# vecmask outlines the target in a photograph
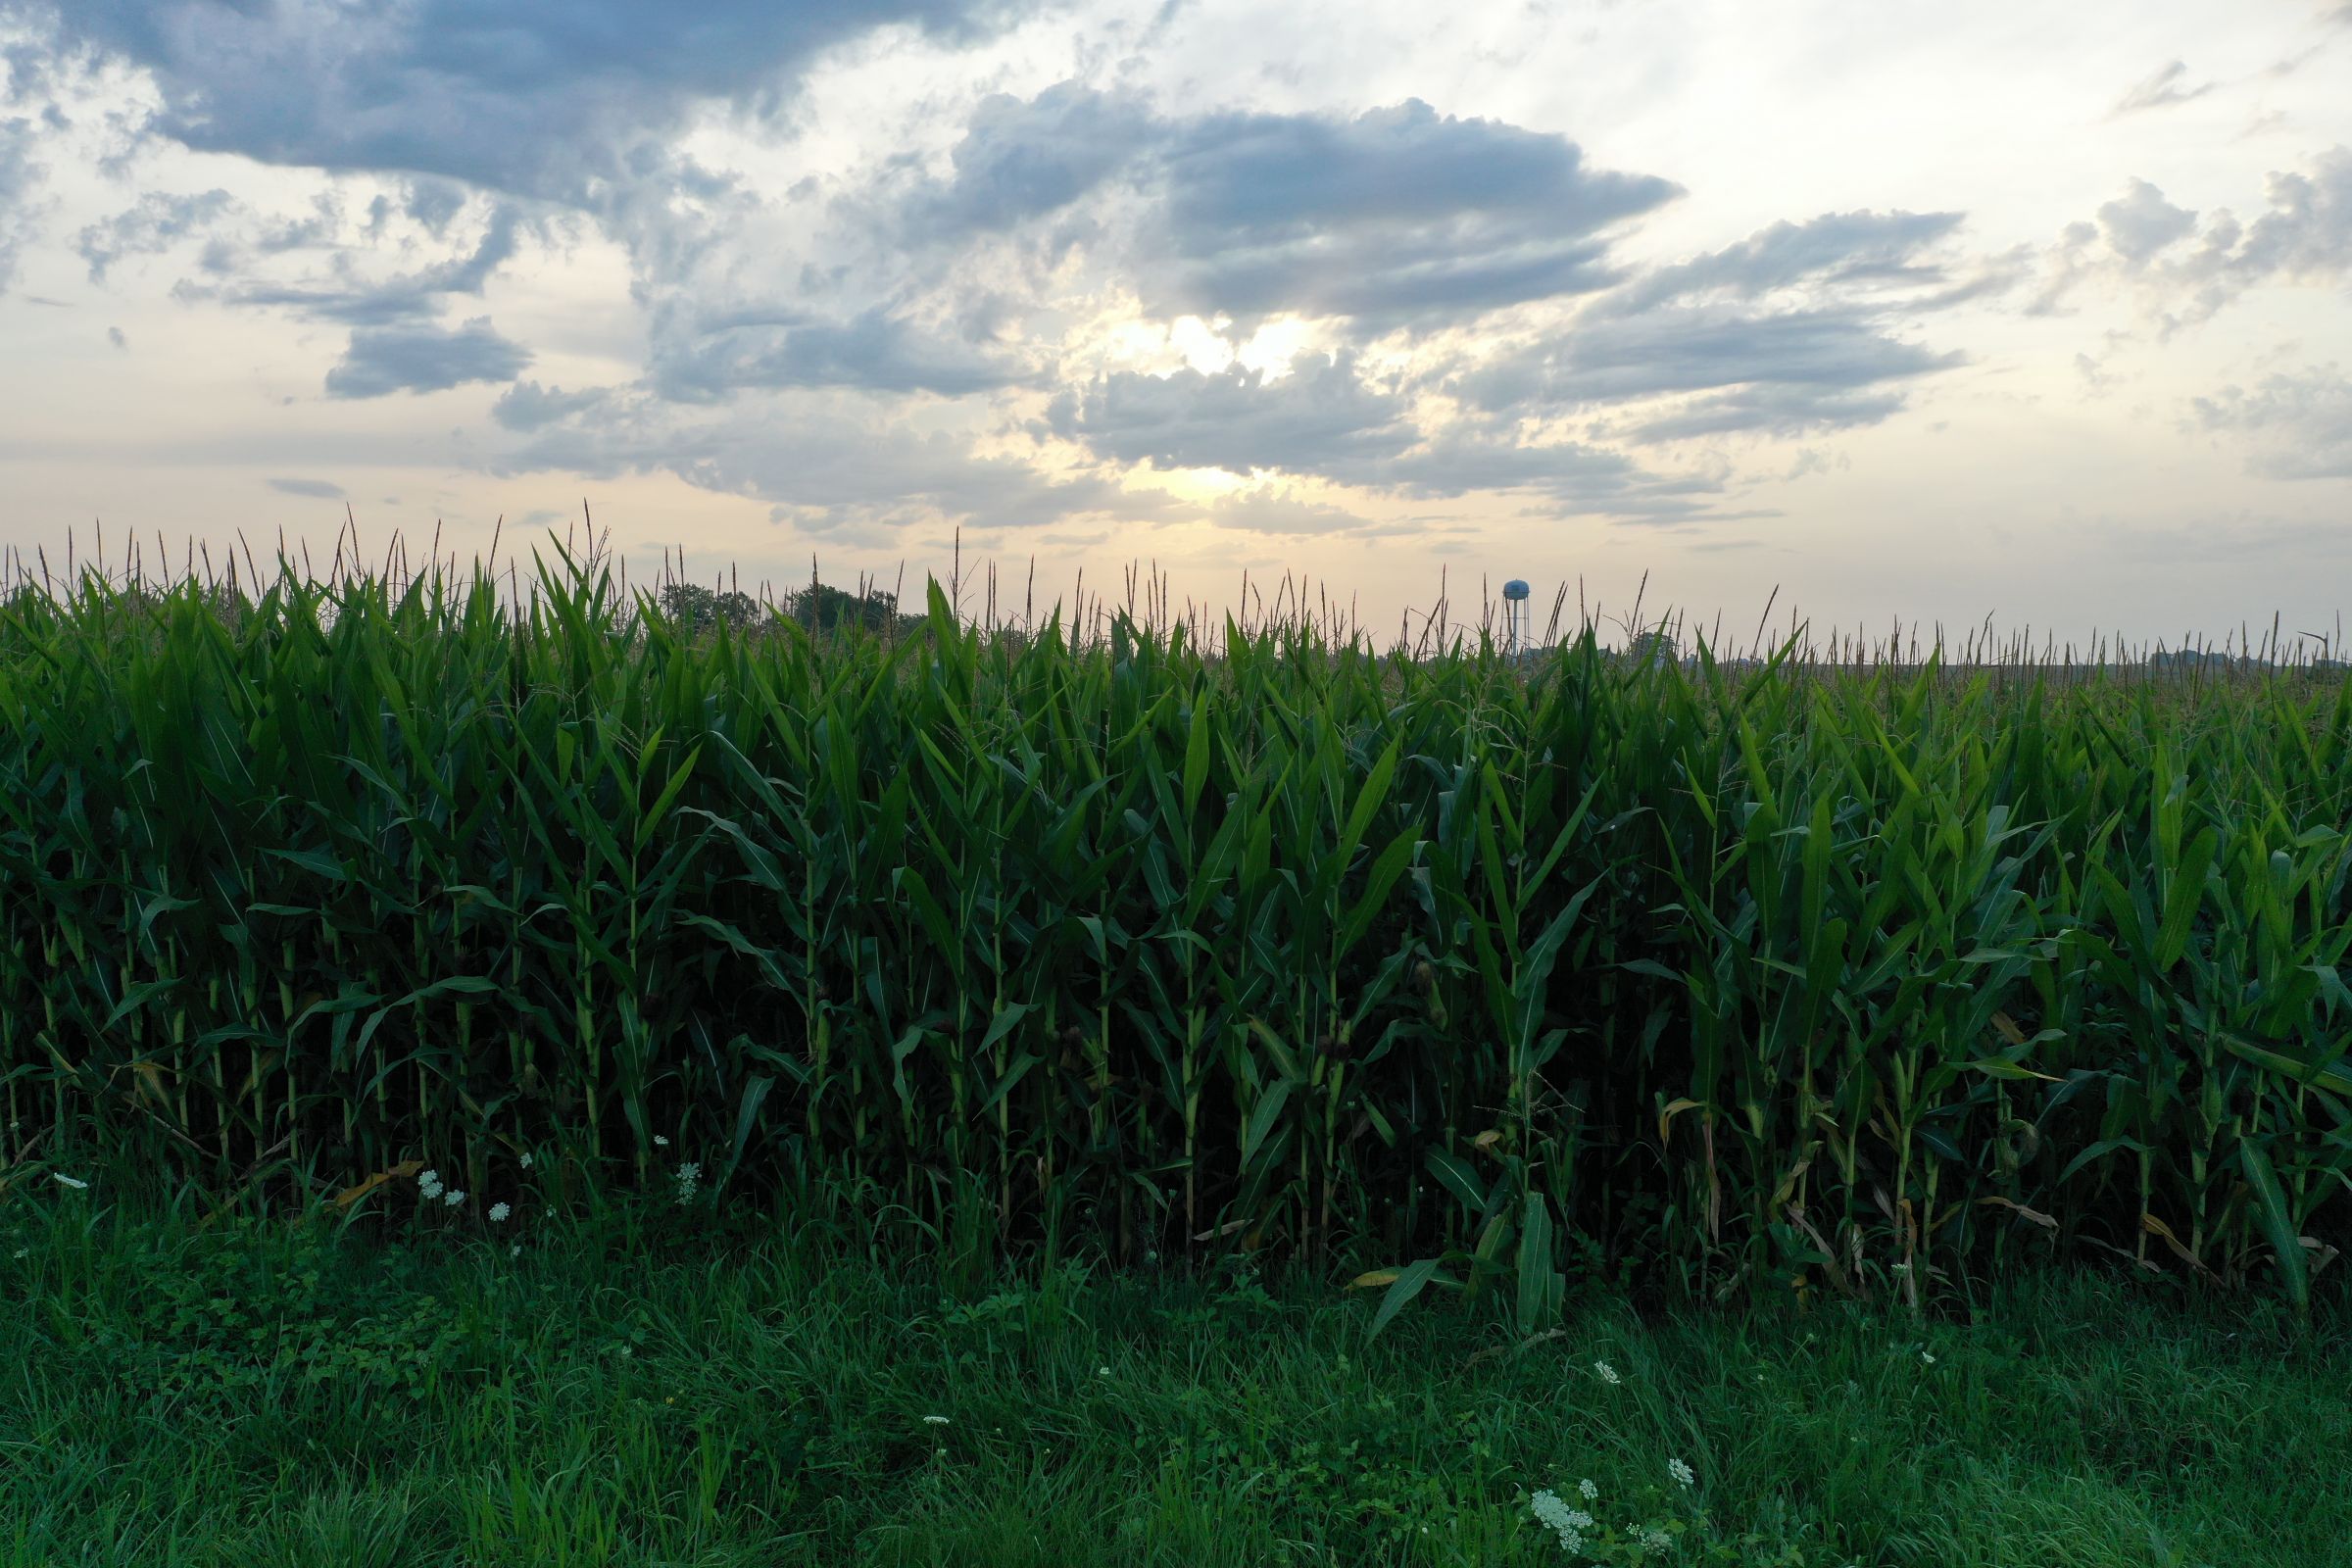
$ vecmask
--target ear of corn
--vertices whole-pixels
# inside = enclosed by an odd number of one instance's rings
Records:
[[[1959,1277],[2095,1247],[2153,1268],[2304,1294],[2352,1230],[2351,693],[2328,669],[2150,674],[1862,662],[1853,648],[1791,652],[1766,666],[1609,656],[1592,628],[1532,662],[1455,637],[1388,657],[1301,618],[1222,629],[1135,614],[970,628],[937,586],[913,634],[677,623],[563,556],[529,579],[279,579],[254,600],[213,584],[16,586],[0,613],[0,1068],[11,1158],[95,1143],[186,1182],[318,1192],[421,1157],[482,1192],[527,1148],[594,1180],[653,1183],[687,1150],[733,1189],[818,1185],[867,1213],[909,1212],[968,1249],[1096,1241],[1121,1255],[1279,1247],[1337,1267],[1396,1258],[1390,1308],[1434,1282],[1493,1293],[1529,1328],[1556,1313],[1570,1268],[1615,1258],[1706,1293],[1788,1287],[1919,1298]]]

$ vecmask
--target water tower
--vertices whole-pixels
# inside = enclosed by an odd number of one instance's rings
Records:
[[[1502,587],[1504,606],[1504,648],[1506,655],[1516,657],[1524,654],[1528,649],[1529,584],[1522,579],[1510,579]]]

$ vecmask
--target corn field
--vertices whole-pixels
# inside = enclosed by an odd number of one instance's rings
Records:
[[[811,634],[786,616],[688,634],[600,567],[561,558],[517,591],[478,571],[136,584],[91,573],[0,596],[0,1157],[20,1166],[78,1151],[210,1191],[304,1200],[416,1158],[485,1198],[532,1181],[661,1189],[690,1157],[730,1203],[814,1191],[980,1251],[1086,1245],[1137,1261],[1260,1248],[1388,1291],[1385,1313],[1428,1287],[1488,1294],[1523,1329],[1548,1322],[1575,1277],[1619,1271],[1712,1296],[1791,1290],[1918,1302],[2008,1270],[2086,1258],[2301,1299],[2352,1236],[2351,690],[2340,670],[2269,662],[2217,670],[1896,659],[1787,644],[1755,661],[1621,657],[1588,624],[1536,656],[1509,657],[1474,629],[1390,652],[1306,614],[1252,623],[1127,613],[975,629],[937,587],[916,632]]]

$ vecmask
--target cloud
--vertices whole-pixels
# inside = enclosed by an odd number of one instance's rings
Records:
[[[162,99],[154,128],[196,150],[238,154],[271,164],[443,175],[484,187],[576,202],[628,173],[632,149],[661,148],[696,102],[773,103],[817,51],[896,23],[969,37],[1018,14],[1005,0],[709,0],[658,16],[634,0],[394,0],[363,6],[336,0],[61,0],[43,9],[60,43],[124,59],[151,72]]]
[[[1049,422],[1057,434],[1083,442],[1103,458],[1166,468],[1212,467],[1247,476],[1273,471],[1419,499],[1451,499],[1478,492],[1528,493],[1544,498],[1554,514],[1594,514],[1645,518],[1690,516],[1704,511],[1723,478],[1656,475],[1619,453],[1570,441],[1522,438],[1512,418],[1467,418],[1432,430],[1417,422],[1403,397],[1366,384],[1350,356],[1304,362],[1289,375],[1272,379],[1242,368],[1211,373],[1187,369],[1164,377],[1119,372],[1056,400]],[[1260,531],[1336,531],[1367,525],[1342,522],[1339,512],[1302,512],[1285,489],[1263,487],[1235,515],[1266,524]]]
[[[1460,374],[1455,386],[1468,403],[1493,412],[1520,409],[1588,410],[1679,394],[1715,393],[1678,414],[1654,417],[1634,427],[1635,438],[1655,441],[1749,429],[1784,435],[1877,421],[1900,407],[1900,396],[1865,390],[1953,367],[1964,358],[1891,337],[1861,312],[1826,308],[1758,316],[1723,307],[1677,307],[1630,317],[1602,317],[1518,349]]]
[[[886,543],[910,524],[955,524],[979,529],[1025,527],[1078,518],[1135,521],[1172,520],[1199,513],[1160,491],[1127,491],[1114,479],[1084,470],[1049,474],[1021,457],[980,454],[967,434],[918,430],[901,421],[857,416],[823,394],[793,392],[741,398],[714,408],[680,407],[640,388],[606,392],[546,422],[497,463],[501,471],[563,470],[603,477],[632,472],[670,472],[704,489],[766,501],[774,518],[804,532],[864,544]]]
[[[110,325],[107,333],[110,344],[118,349],[127,349],[127,337],[119,326]]]
[[[1654,473],[1624,453],[1571,440],[1525,440],[1503,423],[1465,420],[1437,432],[1407,453],[1347,466],[1334,478],[1420,499],[1449,499],[1483,491],[1541,497],[1549,515],[1592,515],[1639,521],[1685,520],[1707,514],[1726,485],[1723,472]]]
[[[346,491],[339,485],[325,480],[290,477],[272,477],[268,481],[271,488],[285,494],[316,499],[346,499]]]
[[[984,102],[954,152],[951,177],[898,198],[898,227],[933,246],[1067,218],[1086,197],[1114,188],[1123,202],[1089,232],[1110,244],[1126,243],[1117,259],[1154,317],[1224,315],[1244,322],[1277,314],[1350,318],[1372,331],[1464,320],[1509,305],[1589,292],[1614,281],[1603,231],[1671,201],[1681,189],[1666,179],[1591,170],[1571,139],[1491,120],[1444,115],[1418,99],[1354,115],[1228,111],[1181,118],[1156,115],[1136,99],[1064,83],[1026,101],[998,96]]]
[[[922,391],[955,396],[1005,387],[1021,377],[1019,368],[875,307],[842,321],[789,315],[771,319],[722,318],[703,326],[683,342],[658,341],[651,373],[665,395],[685,401],[702,401],[731,389],[842,386],[889,392]]]
[[[1675,412],[1634,421],[1627,433],[1637,442],[1659,443],[1737,433],[1757,433],[1787,439],[1818,432],[1879,423],[1903,409],[1906,400],[1897,392],[1829,392],[1815,386],[1781,385],[1749,386],[1694,399]]]
[[[2110,118],[2189,102],[2214,90],[2215,83],[2206,82],[2188,86],[2185,81],[2187,69],[2183,61],[2176,59],[2129,90],[2110,112]]]
[[[75,249],[86,264],[90,282],[103,283],[112,266],[126,256],[159,253],[181,240],[206,231],[215,221],[234,211],[237,204],[227,191],[217,188],[194,194],[147,192],[129,209],[84,227],[76,238]]]
[[[488,206],[481,232],[469,245],[440,261],[413,270],[373,279],[363,277],[352,257],[370,253],[366,242],[347,243],[341,211],[327,199],[308,219],[219,245],[207,261],[208,271],[241,275],[248,280],[216,285],[198,285],[184,280],[174,291],[184,301],[205,299],[238,307],[287,309],[301,318],[355,326],[375,326],[418,322],[430,317],[443,299],[455,295],[479,297],[498,269],[514,256],[527,221],[513,204],[495,201]],[[258,262],[270,256],[314,249],[329,251],[333,258],[327,277],[279,282],[254,276]]]
[[[2249,471],[2261,477],[2291,480],[2352,478],[2352,383],[2331,368],[2270,375],[2250,391],[2230,385],[2215,396],[2192,399],[2191,408],[2199,424],[2208,431],[2243,432],[2255,437],[2256,449],[2248,464]]]
[[[1165,128],[1133,97],[1107,94],[1073,81],[1060,83],[1026,101],[1004,93],[989,96],[977,106],[952,155],[952,175],[945,184],[923,186],[907,196],[895,218],[905,232],[925,239],[956,239],[975,232],[999,232],[1068,208],[1133,163]]]
[[[0,121],[0,293],[4,293],[14,280],[22,248],[31,236],[33,198],[43,171],[29,157],[35,138],[31,121],[19,118]]]
[[[2196,229],[2196,214],[2167,202],[2159,188],[2141,179],[2131,179],[2124,196],[2102,205],[2097,211],[2098,230],[2109,249],[2129,267],[2142,267],[2151,257]]]
[[[1120,370],[1059,395],[1051,407],[1049,423],[1055,433],[1084,442],[1102,457],[1166,468],[1220,468],[1246,477],[1259,470],[1325,473],[1344,461],[1400,453],[1417,439],[1403,401],[1365,385],[1350,355],[1301,362],[1289,374],[1270,379],[1260,371],[1238,367],[1213,373],[1187,368],[1162,377]]]
[[[1537,495],[1555,513],[1680,520],[1708,514],[1728,483],[1724,471],[1656,472],[1618,449],[1742,434],[1784,439],[1880,422],[1902,409],[1908,383],[1964,363],[1964,356],[1896,335],[1895,323],[2008,285],[2002,268],[1965,268],[1949,249],[1960,215],[1859,212],[1771,225],[1729,247],[1642,272],[1511,343],[1461,350],[1391,387],[1368,382],[1353,353],[1302,361],[1289,377],[1240,368],[1155,376],[1118,370],[1064,393],[1051,406],[1048,427],[1113,462],[1315,477],[1381,493],[1442,499],[1481,491]],[[1556,423],[1568,417],[1586,421],[1579,440]]]
[[[422,324],[356,328],[344,358],[326,374],[325,391],[336,399],[371,399],[398,391],[431,392],[475,382],[512,381],[531,361],[528,351],[496,333],[487,318],[477,318],[454,329]]]
[[[1714,458],[1673,473],[1644,449],[1741,432],[1779,438],[1870,423],[1901,408],[1906,385],[1960,359],[1914,339],[1916,318],[1995,283],[1958,248],[1956,212],[1847,212],[1769,225],[1727,247],[1655,268],[1626,261],[1621,235],[1682,194],[1669,179],[1592,168],[1571,138],[1408,100],[1363,111],[1178,110],[1136,87],[1079,83],[979,99],[952,144],[921,123],[907,147],[855,147],[849,172],[788,187],[702,168],[683,131],[716,126],[721,162],[793,154],[789,102],[815,52],[893,22],[965,38],[1001,25],[1031,1],[889,0],[864,8],[714,0],[654,23],[622,1],[81,0],[50,10],[54,35],[153,74],[151,130],[194,147],[346,174],[290,216],[237,208],[219,192],[150,196],[82,233],[90,271],[201,235],[204,248],[180,301],[285,313],[350,331],[325,390],[341,400],[501,382],[485,465],[674,473],[709,490],[760,499],[800,529],[872,542],[908,526],[1200,519],[1265,534],[1368,533],[1367,507],[1303,479],[1382,497],[1521,496],[1535,513],[1678,521],[1717,513],[1732,476]],[[523,379],[535,347],[500,335],[475,300],[593,235],[623,247],[643,353],[611,386],[580,388]],[[1117,343],[1151,323],[1197,316],[1214,335],[1333,346],[1289,368],[1137,373]],[[1266,482],[1207,508],[1121,481],[1142,468],[1213,468]],[[1512,337],[1465,348],[1499,318]]]
[[[2095,221],[2069,224],[2046,258],[2047,278],[2032,309],[2050,312],[2086,284],[2135,289],[2149,304],[2165,334],[2209,318],[2253,287],[2276,283],[2342,283],[2352,278],[2352,149],[2338,146],[2317,156],[2308,172],[2272,172],[2265,181],[2266,212],[2247,224],[2226,208],[2200,214],[2172,204],[2154,184],[2134,178],[2122,195],[2098,209]]]
[[[612,395],[609,389],[595,388],[566,393],[562,387],[544,386],[534,380],[516,381],[493,405],[492,414],[497,422],[512,430],[529,433],[605,403]]]
[[[1375,526],[1370,519],[1332,505],[1307,501],[1285,489],[1261,487],[1221,498],[1210,508],[1209,517],[1218,527],[1280,536],[1318,536],[1365,531]]]
[[[1799,285],[1874,289],[1940,283],[1950,275],[1946,265],[1921,254],[1951,236],[1964,220],[1960,213],[1856,212],[1824,215],[1804,222],[1779,221],[1727,248],[1655,270],[1611,294],[1600,308],[1610,315],[1633,315],[1678,299],[1703,295],[1747,300]]]
[[[1487,120],[1442,116],[1424,102],[1412,101],[1349,118],[1230,113],[1190,122],[1165,143],[1160,164],[1161,219],[1140,270],[1148,304],[1161,314],[1226,314],[1244,320],[1279,312],[1353,318],[1376,327],[1469,318],[1502,306],[1592,291],[1614,280],[1600,232],[1660,206],[1681,192],[1667,179],[1588,170],[1577,145],[1564,137]]]

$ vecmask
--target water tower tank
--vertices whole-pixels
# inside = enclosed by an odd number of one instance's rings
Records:
[[[1502,595],[1505,602],[1504,638],[1506,654],[1517,656],[1527,649],[1529,584],[1522,579],[1510,579],[1502,586]]]

